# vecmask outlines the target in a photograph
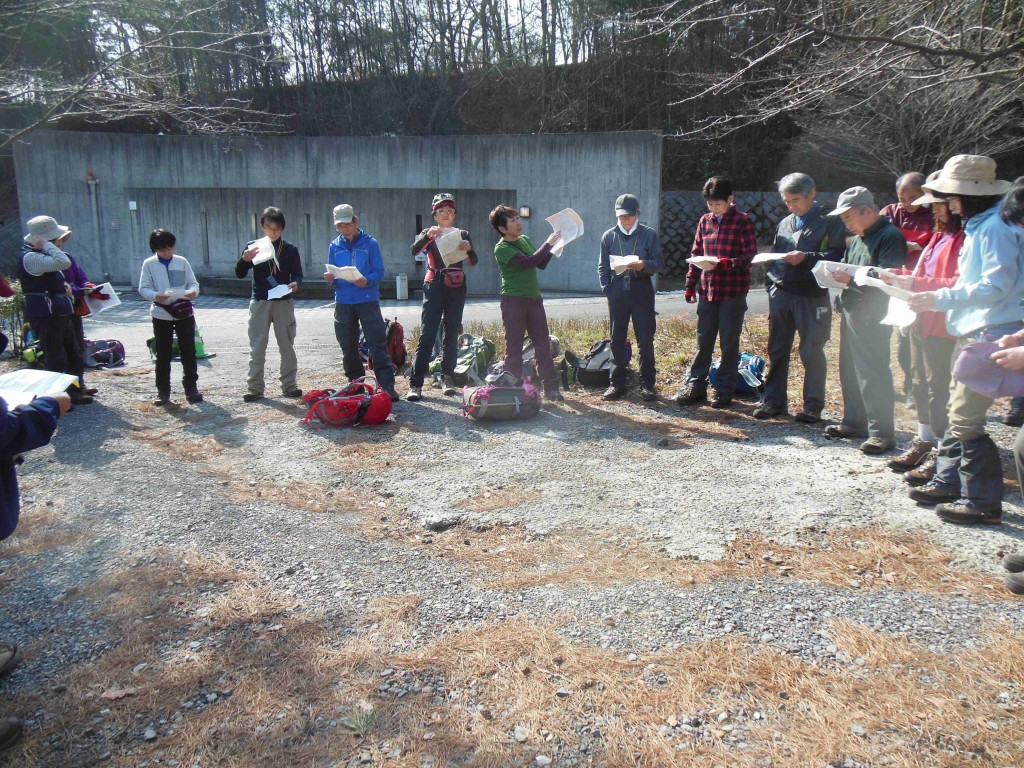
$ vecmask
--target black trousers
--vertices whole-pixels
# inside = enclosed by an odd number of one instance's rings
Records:
[[[68,374],[81,377],[83,353],[74,323],[74,316],[69,315],[34,319],[29,319],[30,326],[40,343],[43,353],[43,368],[49,371]],[[80,378],[80,384],[84,385]]]
[[[177,336],[179,350],[183,371],[182,385],[186,392],[196,388],[198,377],[195,344],[195,317],[191,316],[177,320],[152,319],[156,346],[156,387],[160,395],[169,395],[171,390],[171,361],[174,336]]]
[[[735,389],[740,352],[740,338],[747,306],[745,293],[728,299],[710,301],[702,295],[698,299],[697,314],[698,318],[697,331],[698,349],[687,378],[687,384],[696,388],[706,389],[716,340],[720,341],[722,357],[717,376],[718,386],[716,390],[719,395],[731,395]]]
[[[628,280],[620,278],[613,280],[608,293],[612,361],[610,369],[610,384],[615,387],[625,387],[627,383],[627,368],[625,362],[629,325],[631,320],[638,347],[640,380],[642,386],[654,390],[656,375],[654,341],[656,328],[655,295],[652,279],[639,278]]]

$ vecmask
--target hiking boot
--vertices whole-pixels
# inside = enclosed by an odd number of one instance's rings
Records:
[[[204,398],[197,388],[194,387],[186,390],[186,400],[192,404],[203,402]]]
[[[566,400],[565,399],[560,390],[559,384],[556,382],[545,382],[543,386],[544,392],[544,400],[559,402]]]
[[[452,397],[458,394],[458,389],[450,375],[444,375],[442,378],[442,388],[444,396]]]
[[[282,396],[297,399],[303,397],[303,390],[295,385],[287,389],[282,392]]]
[[[710,402],[710,407],[718,409],[725,408],[732,404],[733,400],[732,394],[721,394],[716,392],[716,393]]]
[[[1017,573],[1024,572],[1024,554],[1005,554],[1002,559],[1002,564],[1005,569],[1012,573]]]
[[[794,418],[796,422],[807,424],[815,424],[821,421],[821,416],[819,414],[804,410],[802,410],[795,415]]]
[[[77,396],[73,395],[70,396],[71,403],[74,405],[83,405],[90,404],[94,402],[94,398],[90,395],[84,394],[78,394]]]
[[[410,402],[416,402],[422,400],[422,387],[410,387],[410,388],[406,395],[406,400]]]
[[[262,399],[263,395],[262,393],[246,392],[243,396],[243,401],[247,403],[255,402]]]
[[[895,446],[895,440],[891,438],[870,437],[860,445],[861,452],[867,455],[880,455],[891,451]]]
[[[676,403],[681,406],[690,405],[707,400],[707,394],[706,389],[693,385],[687,385],[678,391],[673,398]]]
[[[924,461],[914,469],[904,473],[903,476],[904,481],[913,487],[921,486],[931,481],[935,475],[937,462],[937,453],[933,450]]]
[[[0,677],[6,676],[17,666],[20,661],[22,654],[20,647],[15,643],[0,642]]]
[[[1014,593],[1020,595],[1024,595],[1024,574],[1016,573],[1004,576],[1003,580],[1007,587]]]
[[[957,501],[960,497],[959,488],[954,488],[933,480],[924,485],[913,488],[908,492],[908,496],[917,503],[927,506]]]
[[[392,402],[399,402],[400,398],[393,386],[392,387],[382,388],[385,393],[389,396]]]
[[[94,387],[88,387],[83,389],[83,393],[90,396],[98,394],[98,389]]]
[[[158,395],[153,399],[152,404],[156,406],[166,406],[171,404],[170,396],[169,393],[158,393]]]
[[[887,462],[887,466],[894,471],[901,472],[906,472],[917,467],[927,460],[934,449],[934,444],[915,438],[907,447],[905,451],[898,456],[891,459]]]
[[[788,414],[785,408],[767,404],[762,404],[751,413],[753,417],[760,420],[769,419]]]
[[[608,387],[602,396],[602,400],[609,401],[615,401],[621,399],[626,393],[626,388],[612,385]]]
[[[22,724],[19,720],[11,718],[0,719],[0,753],[1,753],[17,745],[21,740],[23,733],[23,728]]]
[[[838,439],[857,438],[866,436],[863,430],[851,427],[841,423],[839,424],[832,424],[827,426],[824,431],[826,437]]]
[[[649,387],[641,384],[640,391],[641,400],[648,402],[655,401],[657,400],[657,394],[653,387]]]
[[[989,503],[985,504],[974,502],[969,499],[961,498],[953,502],[937,504],[936,515],[944,521],[957,524],[972,525],[976,524],[985,525],[999,525],[1002,521],[1002,508],[1000,503]]]

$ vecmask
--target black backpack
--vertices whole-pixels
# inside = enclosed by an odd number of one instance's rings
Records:
[[[594,343],[587,355],[577,361],[576,380],[584,386],[593,387],[607,387],[610,383],[610,367],[612,362],[611,345],[611,340],[606,338]],[[632,348],[631,343],[627,341],[627,351],[625,364],[628,365],[632,354]]]

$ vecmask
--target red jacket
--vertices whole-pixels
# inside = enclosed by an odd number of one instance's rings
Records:
[[[931,252],[937,245],[943,233],[934,233],[923,251],[912,273],[914,280],[912,290],[916,292],[933,291],[940,288],[954,286],[958,276],[958,257],[964,240],[964,232],[962,229],[952,235],[936,254],[936,262],[935,277],[924,277],[924,265]],[[952,338],[946,329],[945,312],[925,312],[918,316],[919,326],[922,336]]]

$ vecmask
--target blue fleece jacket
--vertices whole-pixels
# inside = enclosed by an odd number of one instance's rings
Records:
[[[9,410],[6,402],[0,397],[0,540],[7,538],[15,529],[19,520],[20,503],[16,471],[16,456],[21,453],[47,444],[56,429],[59,415],[59,403],[51,397],[38,397],[30,404],[13,411]]]
[[[338,267],[355,266],[367,281],[367,285],[361,288],[354,283],[338,278],[333,281],[336,304],[357,304],[369,302],[379,302],[379,284],[384,275],[383,259],[378,242],[360,229],[354,241],[350,243],[342,234],[329,245],[328,263]]]

